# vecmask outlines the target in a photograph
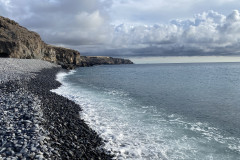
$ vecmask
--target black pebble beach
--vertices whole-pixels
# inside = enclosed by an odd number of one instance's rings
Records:
[[[79,114],[81,110],[80,106],[71,101],[64,97],[56,94],[50,91],[52,89],[58,88],[61,84],[55,80],[55,76],[60,69],[44,69],[33,79],[27,85],[28,90],[34,94],[38,95],[38,96],[43,104],[42,105],[43,115],[47,123],[43,125],[50,133],[51,142],[53,148],[57,148],[62,159],[87,159],[85,160],[94,159],[111,159],[111,156],[99,147],[102,145],[102,141],[100,137],[92,129],[88,127],[84,121],[80,119]]]
[[[17,159],[23,159],[21,158],[32,159],[71,159],[69,160],[78,159],[88,160],[93,159],[111,159],[114,157],[102,148],[103,143],[101,138],[97,134],[97,133],[90,128],[88,126],[80,117],[79,113],[81,110],[80,106],[71,101],[64,97],[56,94],[50,91],[52,89],[58,88],[61,84],[55,80],[56,74],[60,71],[64,71],[59,67],[55,67],[53,68],[43,69],[39,72],[36,72],[34,77],[28,79],[12,80],[6,82],[2,82],[0,86],[0,92],[2,95],[13,94],[20,89],[26,91],[31,94],[39,100],[40,100],[40,106],[42,114],[44,121],[40,124],[43,128],[48,134],[48,138],[45,143],[51,147],[51,154],[44,153],[42,149],[39,151],[43,152],[42,156],[37,154],[28,155],[33,152],[29,152],[30,148],[26,150],[24,155],[24,146],[22,143],[22,149],[16,150],[11,148],[15,148],[16,144],[11,144],[15,142],[14,141],[10,143],[5,135],[1,137],[5,137],[6,141],[2,140],[0,142],[0,159],[8,158],[8,155],[16,155]],[[32,118],[25,115],[18,119],[26,121]],[[27,105],[35,102],[27,97],[25,98]],[[0,105],[5,106],[7,102],[0,100]],[[8,148],[12,152],[6,153]],[[2,134],[6,134],[3,130],[2,133]],[[22,153],[20,156],[17,152]],[[6,146],[6,150],[4,150],[4,146]],[[29,133],[25,135],[28,136]],[[34,151],[34,147],[32,150]]]

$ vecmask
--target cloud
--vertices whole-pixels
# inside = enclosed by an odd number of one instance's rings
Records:
[[[113,21],[117,23],[139,23],[152,24],[157,22],[160,23],[167,23],[171,19],[183,18],[187,18],[195,14],[201,13],[210,10],[214,10],[222,13],[227,14],[231,11],[237,8],[240,8],[240,3],[236,0],[194,0],[196,1],[188,0],[177,0],[179,1],[173,0],[147,0],[149,1],[143,0],[114,0],[112,5],[109,9],[110,14],[113,18]]]
[[[201,14],[197,14],[193,19],[183,20],[174,20],[170,23],[165,25],[160,24],[152,25],[139,25],[135,26],[123,24],[115,26],[111,45],[117,49],[122,51],[127,50],[129,55],[230,55],[239,55],[240,51],[240,16],[238,10],[234,10],[230,15],[226,16],[213,11],[204,12]]]
[[[226,1],[222,0],[214,0],[208,3],[206,0],[198,0],[193,2],[189,0],[181,0],[179,3],[172,0],[167,1],[159,0],[151,0],[147,1],[139,0],[89,0],[85,1],[73,0],[70,1],[66,0],[23,0],[19,1],[7,0],[0,0],[0,15],[8,17],[15,20],[24,26],[39,33],[45,42],[52,44],[64,46],[69,48],[78,49],[81,53],[91,55],[166,55],[240,55],[240,18],[239,11],[235,10],[227,16],[214,11],[201,12],[200,14],[195,14],[194,18],[185,18],[171,19],[179,13],[179,17],[186,17],[195,7],[207,5],[214,7],[213,3],[220,8],[229,8],[235,4],[240,7],[240,4],[233,0]],[[127,23],[113,23],[125,18]],[[170,21],[166,23],[165,19]]]
[[[7,12],[0,9],[0,14],[15,20],[24,26],[39,33],[45,42],[60,45],[73,45],[100,44],[106,41],[106,38],[108,34],[107,29],[108,21],[108,17],[105,11],[105,8],[102,3],[107,4],[105,1],[100,2],[97,0],[89,0],[85,1],[73,0],[70,1],[66,0],[26,0],[16,1],[10,0],[6,3],[7,2],[1,0],[0,5],[4,8],[10,8]]]
[[[9,7],[10,0],[0,0],[0,5],[1,3],[0,8],[0,12],[2,15],[6,15],[9,11],[10,10]]]

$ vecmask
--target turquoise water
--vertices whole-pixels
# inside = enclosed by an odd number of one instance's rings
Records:
[[[86,68],[79,68],[69,74],[61,73],[56,78],[64,85],[53,91],[69,98],[82,106],[83,110],[80,114],[91,127],[99,133],[106,143],[104,147],[115,154],[117,159],[168,159],[173,160],[177,159],[192,160],[196,159],[205,160],[213,159],[220,160],[225,160],[229,159],[234,160],[240,159],[240,63],[194,63],[190,64],[148,64],[128,65],[98,66]]]

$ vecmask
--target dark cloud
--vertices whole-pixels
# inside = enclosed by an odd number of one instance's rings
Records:
[[[106,30],[108,23],[108,18],[101,3],[97,0],[89,0],[85,1],[73,0],[60,0],[62,1],[54,0],[23,0],[19,1],[9,1],[9,3],[4,3],[0,1],[1,6],[9,7],[11,10],[7,12],[0,11],[0,15],[6,16],[15,20],[19,22],[20,24],[37,32],[41,35],[44,41],[55,44],[73,45],[96,44],[104,42],[108,32]]]
[[[23,0],[19,1],[7,0],[0,0],[0,15],[8,17],[17,21],[24,26],[39,33],[45,42],[52,44],[63,46],[79,50],[81,53],[91,55],[149,55],[153,56],[160,55],[164,56],[197,55],[239,55],[240,45],[240,18],[239,11],[235,10],[227,16],[213,11],[204,12],[197,14],[192,18],[183,20],[181,19],[174,19],[168,23],[164,22],[177,14],[184,17],[190,13],[192,9],[198,5],[206,8],[207,4],[214,8],[213,3],[218,4],[218,9],[225,5],[229,7],[233,5],[236,1],[215,0],[208,3],[206,0],[195,2],[188,0],[183,0],[178,2],[171,0],[167,1],[159,0],[151,0],[147,1],[139,0],[77,0]],[[118,25],[111,23],[126,18],[129,23],[125,23]],[[155,24],[149,24],[153,22],[158,22]]]
[[[170,55],[168,56],[175,55],[234,55],[239,54],[240,46],[240,16],[238,10],[234,10],[230,15],[226,16],[213,11],[204,12],[201,14],[196,15],[194,19],[186,20],[175,20],[171,23],[167,25],[140,25],[134,26],[121,24],[115,28],[115,33],[113,39],[113,45],[119,47],[118,49],[122,50],[124,47],[124,50],[128,50],[128,54],[143,55]]]

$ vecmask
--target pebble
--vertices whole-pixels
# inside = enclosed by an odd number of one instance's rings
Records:
[[[35,147],[31,147],[31,151],[33,152],[37,150],[37,148]]]
[[[41,155],[36,155],[36,158],[40,160],[44,158],[43,155],[39,154]]]
[[[81,110],[79,106],[73,102],[63,97],[49,91],[52,89],[59,87],[60,83],[55,80],[55,76],[58,71],[60,71],[60,67],[50,63],[38,60],[34,60],[4,59],[0,58],[0,132],[0,159],[6,159],[9,154],[12,159],[39,159],[83,159],[102,159],[110,160],[113,156],[105,152],[101,147],[102,143],[101,138],[82,121],[78,117]],[[5,146],[9,146],[11,150],[7,150]],[[79,152],[79,147],[82,152]]]
[[[27,90],[25,90],[27,84],[30,80],[36,76],[36,72],[44,68],[52,68],[57,66],[47,62],[36,60],[5,59],[0,58],[0,133],[0,159],[10,159],[26,159],[30,154],[33,160],[35,155],[42,149],[43,149],[40,145],[40,141],[35,137],[40,137],[48,135],[47,131],[39,130],[40,126],[44,121],[43,114],[41,110],[41,100]],[[38,144],[38,148],[35,147],[31,148],[30,145],[34,143]],[[51,151],[46,150],[46,155],[51,156]],[[35,128],[33,132],[30,132],[31,128]],[[52,147],[48,144],[50,149]]]

